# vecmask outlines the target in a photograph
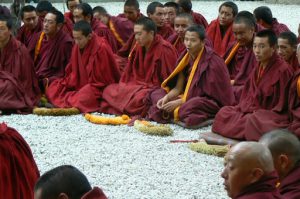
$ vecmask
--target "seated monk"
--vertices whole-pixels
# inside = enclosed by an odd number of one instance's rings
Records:
[[[239,103],[235,106],[227,106],[222,108],[217,114],[212,127],[212,131],[218,134],[232,139],[257,141],[265,133],[277,128],[287,128],[289,123],[289,119],[287,111],[287,106],[289,82],[292,75],[291,69],[285,61],[280,58],[276,51],[277,38],[273,31],[269,30],[264,30],[257,33],[254,40],[253,50],[258,63],[255,67],[244,87]]]
[[[21,135],[14,129],[9,127],[4,123],[0,124],[0,162],[1,160],[0,169],[0,199],[33,199],[34,197],[33,190],[34,192],[34,186],[39,177],[39,171],[36,164],[29,146]]]
[[[103,89],[108,85],[119,81],[119,72],[115,63],[112,52],[106,41],[93,33],[90,24],[85,21],[80,21],[74,24],[73,35],[76,45],[74,45],[69,63],[66,68],[65,77],[63,78],[54,80],[47,89],[46,95],[49,101],[55,106],[61,108],[67,108],[76,107],[82,112],[94,112],[99,110]]]
[[[37,199],[107,199],[103,191],[98,187],[92,188],[87,178],[83,173],[73,166],[69,165],[62,165],[48,171],[41,176],[35,185],[34,190],[34,198]]]
[[[253,13],[258,24],[259,24],[265,28],[268,29],[272,30],[276,35],[277,36],[279,36],[280,33],[290,31],[288,27],[284,24],[278,22],[276,18],[273,18],[272,12],[270,8],[266,6],[259,6],[261,7],[257,7],[253,12]]]
[[[226,51],[229,46],[229,44],[233,42],[235,38],[232,29],[232,24],[234,19],[238,12],[238,8],[236,4],[235,3],[231,1],[227,1],[227,2],[222,3],[219,8],[219,15],[217,19],[212,21],[209,25],[206,31],[207,31],[207,36],[211,41],[213,45],[213,48],[217,54],[223,57]]]
[[[282,130],[278,129],[280,130],[275,130],[264,135],[263,135],[259,141],[261,143],[268,147],[272,153],[274,165],[279,177],[280,184],[279,185],[279,190],[284,199],[300,199],[300,142],[297,136],[286,130]]]
[[[73,18],[73,12],[74,10],[77,6],[78,5],[83,2],[80,0],[66,0],[66,5],[69,11],[70,12],[65,12],[64,15],[65,19],[67,18],[74,24],[75,22]]]
[[[195,24],[202,25],[205,29],[209,26],[208,25],[207,21],[204,16],[199,13],[193,11],[192,8],[192,1],[190,0],[175,0],[176,3],[178,3],[180,9],[180,13],[187,13],[192,15]]]
[[[292,67],[294,71],[297,71],[300,67],[300,63],[299,65],[298,60],[296,54],[297,45],[298,41],[297,40],[297,36],[292,32],[282,32],[278,37],[278,54]]]
[[[186,49],[184,42],[184,38],[187,28],[193,25],[193,20],[191,15],[190,14],[182,13],[175,17],[174,23],[174,27],[175,33],[174,33],[166,40],[168,41],[175,47],[179,55],[185,51]]]
[[[62,13],[56,10],[51,10],[45,17],[43,24],[43,31],[35,35],[28,47],[31,55],[34,61],[35,69],[37,75],[40,82],[40,86],[43,90],[51,82],[55,79],[59,78],[64,76],[65,67],[69,61],[73,44],[72,38],[66,33],[62,30],[62,26],[64,21],[64,17]]]
[[[238,13],[233,22],[232,30],[234,34],[236,41],[230,44],[224,56],[225,63],[227,66],[229,71],[231,82],[236,99],[237,103],[238,102],[245,83],[247,82],[253,69],[256,64],[256,60],[252,48],[253,40],[254,38],[256,25],[255,20],[253,16],[250,12],[246,11],[242,11]]]
[[[111,31],[117,42],[117,46],[118,50],[123,46],[124,46],[127,41],[129,38],[133,33],[133,22],[123,17],[117,17],[109,15],[105,8],[100,6],[97,6],[93,8],[93,17],[98,19],[102,21]]]
[[[164,7],[162,3],[156,1],[150,3],[147,8],[147,14],[150,19],[156,24],[157,30],[157,34],[158,34],[164,38],[165,40],[174,33],[174,32],[173,28],[169,25],[164,23]]]
[[[117,42],[109,28],[99,20],[93,17],[93,12],[92,8],[89,4],[85,3],[80,3],[82,4],[77,5],[73,12],[73,16],[75,23],[81,20],[83,20],[87,21],[91,25],[93,32],[100,37],[104,37],[110,46],[112,48],[113,52],[117,52]]]
[[[30,113],[35,105],[38,103],[40,96],[40,91],[38,86],[38,82],[34,71],[34,67],[33,62],[26,47],[13,37],[11,31],[13,26],[13,22],[11,18],[0,15],[0,83],[0,112],[9,114],[10,113]]]
[[[36,8],[31,5],[27,5],[23,7],[22,6],[20,13],[23,24],[18,31],[16,38],[17,39],[20,41],[27,47],[29,44],[34,35],[35,34],[41,31],[42,31],[43,25],[42,21],[40,20],[39,19],[36,13]]]
[[[124,10],[123,13],[119,14],[118,17],[121,17],[126,18],[134,23],[140,18],[145,16],[140,12],[139,4],[138,0],[125,0],[124,6]]]
[[[198,25],[189,27],[185,34],[184,42],[187,50],[177,61],[177,66],[170,76],[162,83],[162,89],[157,89],[150,94],[150,100],[152,105],[148,112],[148,118],[160,123],[165,123],[169,122],[173,119],[177,122],[185,127],[193,128],[202,126],[207,120],[212,119],[221,107],[225,105],[232,105],[234,102],[234,98],[228,72],[223,60],[219,56],[215,54],[213,50],[205,45],[204,41],[205,37],[205,29],[201,26]]]
[[[223,183],[229,197],[233,199],[280,199],[282,198],[278,191],[276,187],[278,180],[278,176],[274,168],[272,157],[269,149],[263,145],[259,143],[253,142],[242,142],[233,146],[230,150],[226,155],[224,159],[224,167],[223,171],[221,175],[224,179],[224,183]]]
[[[174,68],[177,57],[176,49],[168,42],[162,39],[160,35],[156,34],[156,24],[149,18],[144,17],[138,20],[134,26],[134,32],[137,43],[136,49],[131,56],[118,84],[112,84],[106,87],[103,93],[103,100],[101,104],[101,112],[112,114],[127,114],[133,116],[145,116],[148,109],[146,102],[146,98],[150,91],[160,86],[164,79],[166,79]]]

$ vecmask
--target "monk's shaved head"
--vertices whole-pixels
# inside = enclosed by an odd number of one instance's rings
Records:
[[[235,18],[234,21],[235,24],[240,24],[242,23],[248,26],[249,27],[253,27],[254,29],[256,25],[256,21],[254,15],[248,11],[242,11],[238,13]]]

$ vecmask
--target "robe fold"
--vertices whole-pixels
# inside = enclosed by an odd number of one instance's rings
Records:
[[[98,187],[94,187],[93,189],[82,196],[81,199],[107,199],[107,198],[103,191]]]
[[[258,78],[260,69],[258,63],[250,76],[250,79],[245,83],[239,103],[235,106],[225,106],[217,113],[212,127],[212,131],[225,137],[235,139],[257,141],[265,133],[278,128],[287,128],[289,123],[289,119],[287,111],[288,107],[288,90],[292,73],[290,66],[276,53],[274,53],[260,78]]]
[[[43,81],[44,79],[48,79],[49,83],[57,78],[63,77],[64,75],[65,68],[69,61],[71,54],[73,43],[73,39],[66,33],[61,29],[56,34],[52,39],[47,40],[46,36],[43,37],[40,50],[36,57],[36,60],[34,61],[35,69],[39,81]],[[33,61],[35,57],[35,52],[42,32],[36,34],[30,43],[28,47]]]
[[[12,36],[7,44],[0,53],[0,109],[4,112],[30,113],[35,105],[38,103],[40,96],[40,92],[37,78],[35,74],[33,62],[26,47],[14,38]]]
[[[16,39],[23,43],[27,48],[30,42],[34,36],[34,34],[36,34],[41,31],[42,31],[43,27],[43,24],[41,20],[39,19],[38,18],[38,23],[36,27],[32,30],[28,30],[24,25],[20,27],[17,34]]]
[[[110,16],[109,19],[108,26],[116,40],[118,49],[119,49],[123,46],[124,46],[127,41],[133,33],[133,28],[134,24],[129,20],[127,18]]]
[[[180,38],[179,37],[177,33],[173,33],[167,40],[169,42],[175,47],[179,55],[181,55],[181,53],[183,53],[186,49],[183,39],[184,41],[183,37],[182,39]]]
[[[300,168],[298,164],[280,183],[279,190],[284,199],[299,199],[300,197]]]
[[[65,18],[64,21],[62,28],[67,34],[69,34],[70,37],[73,38],[73,25],[74,25],[72,21],[68,18]]]
[[[300,63],[299,65],[298,59],[296,55],[296,53],[295,51],[288,62],[289,64],[293,69],[295,71],[297,71],[300,67]]]
[[[105,39],[93,34],[91,39],[81,54],[78,45],[74,45],[69,63],[66,68],[66,74],[64,78],[54,80],[47,89],[46,95],[49,101],[55,106],[62,108],[76,107],[82,112],[94,112],[99,110],[103,90],[107,85],[118,82],[119,78],[119,72],[116,65],[112,51]]]
[[[171,26],[167,25],[163,25],[162,27],[158,27],[157,30],[157,34],[161,35],[163,38],[163,39],[167,40],[174,32],[173,28]]]
[[[279,36],[281,34],[279,33],[286,32],[290,32],[289,28],[284,24],[278,22],[276,18],[273,18],[272,25],[272,31],[277,35],[275,36]]]
[[[186,100],[179,108],[178,115],[179,113],[179,120],[188,126],[193,126],[198,125],[209,119],[212,119],[221,107],[225,105],[230,105],[234,104],[234,97],[230,81],[228,72],[223,60],[209,47],[204,47],[200,60],[197,65],[193,79],[191,81]],[[157,89],[150,94],[149,99],[151,106],[148,112],[148,118],[161,123],[166,123],[171,121],[175,117],[176,119],[175,113],[167,113],[157,108],[157,101],[166,95],[166,91],[163,89]],[[191,73],[194,63],[190,63],[187,65],[182,67],[180,63],[188,51],[186,51],[178,60],[176,68],[169,78],[163,83],[162,88],[165,83],[170,90],[176,86],[178,74],[182,71],[186,75],[188,80]],[[166,117],[166,114],[170,114],[170,117]]]
[[[282,197],[279,193],[277,187],[276,189],[276,185],[278,181],[278,177],[276,172],[275,171],[261,178],[259,181],[252,184],[245,188],[242,192],[242,193],[232,199],[282,199]]]
[[[0,126],[0,175],[0,199],[34,199],[34,186],[39,177],[39,172],[31,151],[29,146],[21,135],[14,129],[9,127],[3,122]]]
[[[219,19],[216,19],[211,22],[206,30],[207,36],[211,41],[213,45],[213,48],[217,54],[223,57],[230,44],[235,41],[234,35],[232,31],[232,24],[230,24],[227,28],[225,33],[223,37],[222,34]]]
[[[290,123],[288,129],[292,132],[299,138],[300,138],[300,91],[300,86],[299,81],[300,73],[300,69],[298,69],[294,74],[293,79],[292,79],[289,91],[289,109]]]
[[[73,24],[75,23],[73,18],[73,14],[70,12],[65,12],[64,15],[64,17],[69,19],[69,21],[70,19]]]
[[[145,101],[147,96],[152,89],[158,88],[164,79],[167,78],[173,69],[177,58],[177,53],[174,47],[168,42],[164,40],[160,35],[156,35],[150,47],[146,53],[144,53],[144,48],[137,45],[133,55],[131,56],[118,84],[112,84],[106,87],[103,93],[103,100],[101,103],[101,112],[112,114],[118,114],[139,115],[144,116],[148,110]]]
[[[192,11],[191,10],[191,14],[193,18],[195,24],[201,25],[206,29],[208,27],[208,23],[204,16],[199,13]]]

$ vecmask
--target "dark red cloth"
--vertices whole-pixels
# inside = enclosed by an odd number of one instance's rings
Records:
[[[16,38],[17,39],[23,43],[27,48],[31,40],[34,36],[34,34],[38,33],[38,32],[42,31],[43,27],[43,24],[41,20],[39,18],[37,26],[32,30],[28,30],[24,25],[19,28]]]
[[[164,79],[168,77],[174,68],[177,57],[177,53],[174,47],[168,42],[162,39],[161,35],[156,35],[148,51],[144,55],[144,47],[137,46],[136,50],[129,61],[121,78],[119,84],[112,84],[106,87],[103,93],[103,100],[101,104],[101,112],[113,114],[144,115],[148,109],[145,103],[146,98],[148,94],[152,89],[160,87],[160,86]]]
[[[221,107],[225,105],[230,105],[234,104],[234,97],[227,68],[222,58],[219,57],[211,48],[205,47],[190,87],[188,96],[186,102],[181,105],[179,109],[179,120],[189,126],[193,126],[198,125],[207,120],[212,119]],[[151,93],[149,99],[151,106],[148,112],[148,118],[155,121],[162,123],[170,122],[172,118],[173,118],[173,113],[170,114],[171,117],[167,119],[163,119],[163,111],[157,108],[157,101],[166,95],[166,91],[162,89],[158,89]],[[183,71],[186,75],[186,83],[192,67],[193,63],[190,63]],[[168,86],[171,89],[175,87],[177,82],[177,75],[169,82]],[[185,54],[186,50],[178,60],[178,64]]]
[[[39,172],[31,151],[29,146],[21,135],[14,129],[9,127],[3,122],[0,126],[0,183],[0,199],[34,199],[34,186],[39,177]]]
[[[34,67],[33,62],[26,47],[14,38],[12,36],[11,38],[5,47],[0,52],[0,110],[9,112],[26,113],[30,113],[33,107],[38,103],[40,95],[40,91],[38,86],[38,82],[34,71]]]
[[[138,13],[138,16],[135,21],[131,21],[134,23],[139,19],[142,17],[146,17],[141,13]],[[119,17],[126,18],[126,15],[123,13],[121,13],[116,16]]]
[[[290,123],[288,129],[300,138],[300,97],[298,94],[297,89],[297,85],[298,79],[300,75],[300,69],[298,69],[294,74],[289,91],[289,107]]]
[[[121,38],[124,43],[128,42],[127,41],[133,33],[133,28],[134,24],[129,20],[127,18],[119,17],[110,16],[110,21],[112,22],[117,33]],[[111,27],[109,26],[110,29],[116,39],[118,45],[118,49],[119,49],[123,46],[117,39]]]
[[[284,199],[299,199],[300,197],[300,167],[298,164],[280,183],[279,190]]]
[[[98,187],[94,187],[93,189],[82,196],[81,199],[107,199],[107,198],[103,191]]]
[[[119,72],[115,63],[113,54],[105,39],[93,34],[92,38],[81,54],[78,44],[73,47],[70,63],[66,66],[66,74],[64,78],[54,80],[47,89],[46,96],[52,104],[58,107],[63,108],[76,107],[82,112],[94,112],[99,110],[103,89],[108,85],[119,81]]]
[[[73,31],[72,33],[73,29],[73,25],[74,25],[72,21],[68,18],[65,18],[64,21],[62,29],[68,34],[69,34],[69,36],[73,38]]]
[[[65,68],[69,61],[71,54],[73,43],[73,39],[66,33],[61,29],[54,37],[48,40],[47,41],[46,34],[43,39],[40,51],[34,64],[35,66],[35,70],[39,80],[43,80],[44,78],[48,78],[50,82],[57,78],[64,77]],[[41,32],[36,34],[28,46],[32,59],[34,59],[35,49],[39,39]]]
[[[163,37],[163,39],[167,40],[174,32],[174,30],[171,26],[164,24],[166,25],[161,26],[163,27],[158,27],[157,30],[157,34],[158,34]]]
[[[247,187],[246,188],[241,194],[236,197],[232,198],[235,199],[282,199],[282,197],[279,193],[278,188],[277,190],[276,185],[278,181],[278,177],[276,172],[274,171],[267,175],[262,177],[259,181],[252,184]]]
[[[276,18],[273,18],[272,25],[272,30],[276,35],[277,36],[281,35],[279,34],[283,32],[288,32],[290,31],[288,27],[284,24],[278,22]]]
[[[222,108],[217,114],[212,127],[212,131],[225,137],[242,140],[252,140],[257,141],[265,133],[277,128],[287,128],[289,122],[287,110],[287,106],[289,82],[292,76],[292,72],[289,65],[276,54],[278,53],[274,53],[273,57],[270,58],[270,61],[258,83],[257,82],[257,78],[259,67],[259,63],[258,63],[250,76],[250,80],[245,83],[239,103],[235,106],[227,106]]]
[[[72,13],[70,12],[65,12],[64,15],[65,18],[67,18],[72,21],[73,25],[75,23],[73,17]]]
[[[125,44],[125,45],[116,53],[120,56],[124,58],[128,58],[128,57],[130,53],[133,49],[135,45],[136,41],[135,38],[135,34],[133,33],[129,38]]]
[[[226,31],[222,37],[222,34],[219,20],[217,19],[211,22],[206,30],[207,36],[211,41],[213,43],[213,47],[216,53],[222,57],[223,57],[225,53],[228,48],[230,43],[234,42],[235,38],[233,33],[232,30],[232,24],[231,24],[227,27]]]
[[[201,25],[206,29],[208,27],[208,23],[204,16],[199,13],[192,11],[191,10],[191,14],[194,20],[194,23]]]
[[[184,38],[180,39],[182,38],[178,38],[178,34],[177,33],[173,33],[167,40],[169,42],[175,47],[179,55],[181,55],[186,49],[185,45],[183,39],[184,41]]]
[[[103,37],[105,38],[112,49],[112,50],[114,53],[117,52],[118,48],[117,42],[113,34],[108,27],[99,20],[95,18],[92,18],[91,25],[92,29],[98,36]]]
[[[295,51],[288,62],[289,64],[293,69],[295,71],[297,71],[300,67],[300,63],[299,65],[298,59],[296,55],[296,53]]]

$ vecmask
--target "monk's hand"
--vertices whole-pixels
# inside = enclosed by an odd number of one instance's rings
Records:
[[[236,80],[230,80],[231,85],[234,85],[235,81]]]
[[[159,100],[158,100],[157,104],[157,108],[160,109],[162,109],[164,105],[168,102],[168,98],[167,95],[165,96]]]
[[[175,100],[168,102],[164,105],[163,105],[162,109],[166,111],[167,112],[172,112],[183,103],[182,100],[183,99],[179,99]]]

